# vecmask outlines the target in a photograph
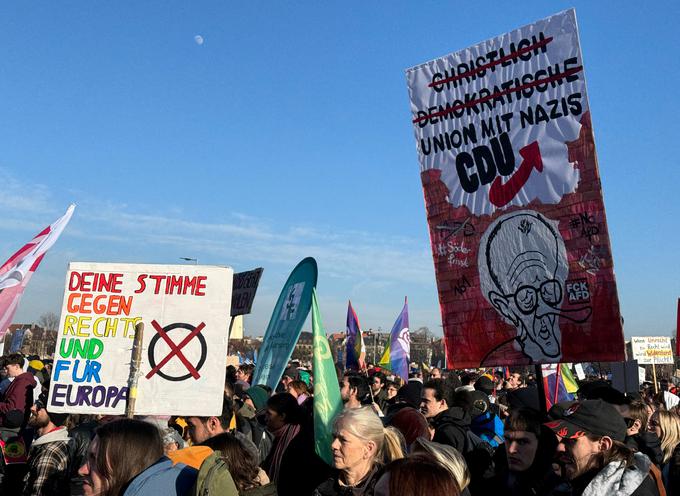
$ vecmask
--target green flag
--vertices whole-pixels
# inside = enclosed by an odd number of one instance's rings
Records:
[[[333,420],[342,410],[342,403],[339,384],[331,351],[322,325],[315,288],[312,293],[313,360],[314,390],[313,408],[314,412],[315,451],[327,464],[332,465],[333,459],[331,449]]]

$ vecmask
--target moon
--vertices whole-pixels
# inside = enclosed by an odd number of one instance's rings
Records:
[[[204,42],[204,38],[200,35],[195,35],[194,38],[195,43],[200,46],[201,44],[202,46]]]

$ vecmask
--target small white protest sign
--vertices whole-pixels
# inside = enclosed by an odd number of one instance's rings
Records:
[[[184,265],[158,265],[91,263],[71,263],[67,274],[64,298],[55,353],[49,401],[50,412],[123,415],[126,406],[132,346],[136,323],[144,323],[143,346],[135,414],[152,415],[219,415],[222,409],[223,392],[233,271],[228,267]]]

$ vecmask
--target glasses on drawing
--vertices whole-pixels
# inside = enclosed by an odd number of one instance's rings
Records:
[[[539,286],[538,290],[532,286],[525,285],[519,287],[514,294],[505,295],[506,299],[512,297],[521,312],[528,315],[534,312],[538,306],[538,294],[541,298],[548,306],[555,307],[562,301],[562,290],[561,283],[555,279],[551,279],[544,282]]]

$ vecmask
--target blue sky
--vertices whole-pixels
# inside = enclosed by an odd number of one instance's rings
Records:
[[[411,325],[442,332],[404,70],[565,9],[576,7],[617,279],[626,335],[667,335],[674,330],[680,279],[678,248],[680,161],[676,148],[679,68],[677,28],[680,8],[676,2],[658,2],[647,7],[635,2],[497,2],[480,9],[467,2],[390,1],[356,2],[227,2],[223,1],[43,2],[1,4],[3,61],[0,82],[0,258],[6,258],[76,201],[75,217],[30,284],[15,321],[33,321],[43,312],[60,310],[67,261],[180,263],[179,256],[194,257],[201,263],[231,265],[237,272],[263,265],[265,269],[247,332],[260,333],[266,326],[278,293],[292,267],[305,256],[315,256],[320,268],[318,292],[326,329],[344,329],[347,299],[351,298],[363,328],[390,328],[408,294]]]

